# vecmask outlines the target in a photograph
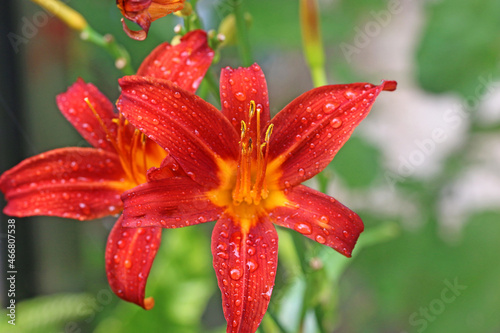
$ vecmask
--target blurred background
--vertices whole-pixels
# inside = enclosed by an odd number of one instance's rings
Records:
[[[319,0],[328,83],[398,81],[398,91],[380,94],[371,112],[322,175],[330,194],[358,213],[367,227],[351,259],[345,259],[331,250],[325,257],[312,242],[304,241],[309,262],[319,262],[328,271],[329,264],[339,268],[326,294],[336,301],[324,316],[334,318],[333,332],[429,332],[500,332],[500,257],[500,1],[434,0]],[[107,236],[116,218],[82,222],[58,218],[16,218],[17,318],[15,327],[7,324],[8,317],[1,315],[1,332],[151,332],[225,332],[225,324],[210,251],[211,222],[202,226],[166,231],[148,281],[146,296],[154,296],[156,306],[148,312],[118,299],[108,287],[104,267],[104,249]],[[113,101],[119,96],[117,79],[123,76],[106,51],[83,40],[59,20],[28,0],[2,0],[1,8],[0,173],[26,158],[57,147],[88,145],[56,109],[55,97],[80,77],[94,84]],[[297,96],[314,87],[303,55],[299,22],[299,1],[281,0],[243,0],[243,7],[251,16],[249,31],[253,57],[266,74],[272,112],[276,113]],[[82,13],[96,31],[113,35],[130,53],[134,69],[157,44],[172,40],[174,26],[183,20],[171,15],[153,22],[148,38],[143,43],[129,39],[122,30],[119,11],[112,0],[69,0],[68,5]],[[293,231],[280,230],[280,263],[270,308],[291,332],[304,287],[285,251]],[[206,29],[217,29],[222,19],[232,11],[232,0],[199,0],[197,9]],[[6,307],[6,226],[9,216],[1,215],[2,307]],[[241,65],[236,47],[221,48],[220,60],[212,69],[218,77],[220,67]],[[218,106],[218,100],[210,96],[209,101]],[[304,332],[316,332],[311,324]],[[319,186],[314,179],[308,185]]]

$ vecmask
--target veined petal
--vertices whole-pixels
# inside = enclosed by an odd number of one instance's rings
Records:
[[[337,152],[348,139],[357,125],[366,117],[379,93],[384,90],[391,91],[396,88],[396,81],[386,81],[378,86],[365,83],[359,83],[344,85],[334,85],[319,87],[303,94],[294,100],[273,118],[274,129],[269,148],[270,168],[280,168],[283,174],[280,181],[283,188],[286,183],[292,186],[299,184],[320,172],[330,163]]]
[[[160,245],[162,228],[126,228],[122,227],[122,222],[123,216],[120,216],[108,237],[105,257],[106,267],[106,271],[109,284],[116,295],[125,300],[136,304],[147,310],[151,309],[154,305],[154,299],[151,297],[145,299],[145,289],[148,276],[155,257]]]
[[[241,131],[241,121],[248,122],[248,117],[250,106],[250,102],[254,101],[257,109],[261,109],[260,124],[262,135],[264,135],[264,128],[268,123],[270,118],[268,94],[267,85],[264,74],[259,65],[255,64],[250,67],[244,68],[233,69],[229,67],[222,69],[220,81],[220,94],[223,114],[229,119],[238,133]],[[251,130],[255,131],[256,122],[254,118]]]
[[[87,97],[91,104],[101,119],[111,135],[116,135],[116,131],[117,125],[111,120],[116,117],[112,103],[93,85],[89,83],[85,83],[83,79],[80,78],[64,93],[59,94],[55,99],[60,110],[66,118],[75,128],[92,146],[110,151],[115,151],[113,147],[107,139],[106,132],[101,125],[99,120],[85,101]]]
[[[239,155],[238,146],[239,136],[224,115],[211,105],[195,95],[179,88],[168,81],[145,77],[129,76],[118,80],[123,90],[117,105],[130,122],[154,141],[167,150],[179,163],[189,177],[208,187],[215,188],[220,184],[220,176],[218,171],[223,161],[236,161]]]
[[[140,67],[137,73],[138,76],[150,76],[171,81],[177,84],[182,88],[193,93],[195,92],[202,80],[212,61],[214,54],[213,50],[208,46],[206,32],[200,30],[196,30],[188,33],[181,38],[180,44],[173,46],[168,43],[164,43],[155,48],[143,62]]]
[[[277,207],[269,213],[269,217],[275,224],[295,230],[307,237],[330,247],[350,258],[353,249],[360,234],[364,229],[363,223],[358,215],[343,205],[332,197],[312,189],[303,185],[299,185],[288,190],[286,196],[288,203],[284,206]]]
[[[171,177],[142,184],[126,192],[121,196],[124,203],[124,227],[139,227],[154,226],[166,228],[175,228],[193,225],[218,219],[223,209],[214,205],[207,197],[205,188],[187,177]]]
[[[222,295],[223,310],[227,323],[227,332],[255,332],[266,312],[274,285],[277,264],[278,236],[274,226],[266,218],[262,219],[246,233],[227,214],[217,221],[212,236],[212,245],[213,263]]]
[[[25,216],[42,215],[66,217],[83,220],[92,219],[120,212],[122,208],[121,193],[131,185],[125,182],[126,177],[117,155],[103,150],[91,148],[62,148],[43,153],[25,160],[3,174],[0,178],[0,189],[4,193],[8,203],[4,210],[5,214],[16,216]]]

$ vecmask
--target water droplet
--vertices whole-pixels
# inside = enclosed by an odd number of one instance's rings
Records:
[[[350,91],[346,91],[345,90],[344,95],[347,99],[351,99],[355,97],[357,95],[354,92]]]
[[[223,259],[228,259],[229,257],[227,253],[225,252],[219,252],[218,251],[217,256]]]
[[[349,233],[345,230],[344,229],[343,234],[347,239],[349,237]]]
[[[234,280],[238,280],[240,279],[242,274],[241,275],[241,271],[237,268],[232,268],[234,269],[231,269],[230,273],[230,277]]]
[[[299,168],[298,171],[299,176],[304,177],[305,175],[305,170],[303,168]]]
[[[158,125],[159,124],[159,120],[155,118],[152,120],[152,122],[153,124]]]
[[[320,220],[322,223],[327,223],[329,222],[329,218],[326,216],[322,216],[321,215]]]
[[[258,265],[254,260],[250,259],[251,260],[248,260],[246,264],[247,264],[247,267],[250,272],[254,272],[256,269],[257,271]]]
[[[323,110],[325,113],[326,114],[332,113],[338,106],[337,104],[331,103],[327,103],[323,106]]]
[[[217,249],[220,251],[226,251],[227,249],[227,244],[225,243],[220,242],[217,246]]]
[[[242,101],[242,102],[246,100],[246,95],[242,92],[235,92],[234,95],[237,100]]]
[[[247,251],[248,254],[250,255],[254,255],[255,253],[255,248],[253,247],[249,247]]]
[[[126,261],[125,259],[124,266],[126,269],[130,269],[132,265],[132,262],[131,261],[127,259]]]
[[[241,304],[241,300],[240,299],[236,299],[234,303],[236,307],[237,306],[240,306]]]
[[[118,248],[124,248],[125,244],[123,241],[124,240],[119,240],[117,243]]]
[[[180,98],[181,96],[182,95],[178,92],[175,92],[174,95],[175,98]]]
[[[333,128],[338,128],[342,125],[342,121],[341,120],[337,118],[333,118],[330,123]]]
[[[294,229],[302,234],[306,235],[312,233],[312,229],[310,225],[305,223],[297,223],[296,225],[295,223]]]
[[[114,255],[113,259],[116,264],[117,264],[119,263],[121,259],[119,255],[117,254],[115,255]]]
[[[322,235],[317,235],[315,238],[316,241],[321,244],[324,244],[326,241],[325,237],[321,236]]]

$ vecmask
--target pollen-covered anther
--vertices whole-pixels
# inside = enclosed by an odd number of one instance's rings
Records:
[[[265,180],[269,147],[269,142],[273,127],[273,123],[269,125],[264,136],[264,141],[262,143],[260,130],[261,124],[260,120],[262,110],[256,107],[255,102],[252,100],[250,104],[248,124],[244,121],[241,122],[240,156],[237,168],[236,183],[232,195],[234,204],[238,205],[243,202],[258,205],[262,199],[266,199],[268,195]],[[256,118],[255,131],[252,131],[252,121],[254,117]]]

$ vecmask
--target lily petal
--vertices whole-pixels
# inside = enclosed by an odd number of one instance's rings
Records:
[[[379,93],[384,90],[392,91],[396,88],[396,81],[384,81],[381,85],[377,86],[365,83],[359,83],[344,85],[334,85],[319,87],[303,94],[294,100],[273,118],[274,129],[270,144],[269,156],[271,163],[275,167],[280,166],[283,173],[281,179],[281,186],[293,186],[301,183],[311,178],[321,171],[330,163],[337,152],[349,138],[356,126],[366,117]]]
[[[126,228],[122,227],[123,216],[121,216],[115,224],[108,237],[105,257],[107,277],[109,284],[114,292],[121,298],[127,301],[132,302],[148,310],[154,306],[154,299],[151,297],[145,299],[145,289],[148,276],[155,257],[160,245],[162,228]]]
[[[166,228],[175,228],[193,225],[218,219],[223,210],[222,208],[214,205],[206,196],[204,187],[195,182],[188,177],[172,177],[142,184],[126,192],[121,196],[124,203],[124,227],[139,227],[154,226]]]
[[[130,76],[119,80],[122,89],[122,93],[117,104],[119,109],[128,119],[131,123],[175,157],[188,176],[197,182],[211,188],[217,187],[220,183],[218,171],[223,161],[236,161],[239,155],[238,146],[239,136],[224,115],[210,104],[193,94],[179,88],[168,81],[148,77]]]
[[[222,295],[223,311],[228,324],[226,332],[255,332],[266,312],[274,285],[277,263],[278,235],[273,225],[266,219],[262,219],[246,233],[229,217],[224,215],[215,225],[212,235],[212,245],[213,263]]]
[[[140,67],[137,73],[138,76],[149,76],[168,80],[177,84],[182,88],[193,93],[196,91],[211,63],[215,52],[208,46],[206,32],[200,30],[196,30],[188,33],[181,38],[180,44],[173,46],[168,43],[164,43],[155,48],[143,62]]]
[[[15,216],[26,216],[41,215],[67,217],[82,220],[93,219],[120,212],[122,208],[120,194],[130,185],[123,181],[126,177],[116,154],[92,148],[63,148],[54,150],[34,156],[23,161],[16,166],[2,174],[0,178],[0,189],[4,193],[8,203],[4,210],[5,214]]]
[[[247,116],[250,106],[250,101],[254,101],[257,109],[261,110],[260,120],[261,128],[261,132],[264,133],[264,129],[270,119],[269,105],[267,85],[264,74],[259,65],[255,64],[250,67],[244,68],[233,69],[229,67],[222,69],[220,81],[220,93],[222,108],[222,112],[231,122],[239,134],[241,130],[241,121],[248,122]],[[256,122],[254,118],[252,129],[254,132]]]
[[[117,125],[111,120],[116,117],[114,111],[113,104],[92,84],[86,83],[80,78],[64,93],[59,94],[55,99],[60,110],[66,118],[82,136],[87,141],[93,146],[97,148],[101,148],[110,151],[115,151],[113,147],[107,139],[107,135],[105,130],[100,124],[99,120],[84,99],[88,98],[91,104],[112,136],[116,135]]]
[[[288,190],[286,196],[288,203],[284,206],[277,207],[273,211],[269,213],[269,217],[275,224],[295,230],[307,237],[330,247],[349,258],[360,234],[365,229],[359,216],[336,200],[334,198],[303,185],[299,185]]]

